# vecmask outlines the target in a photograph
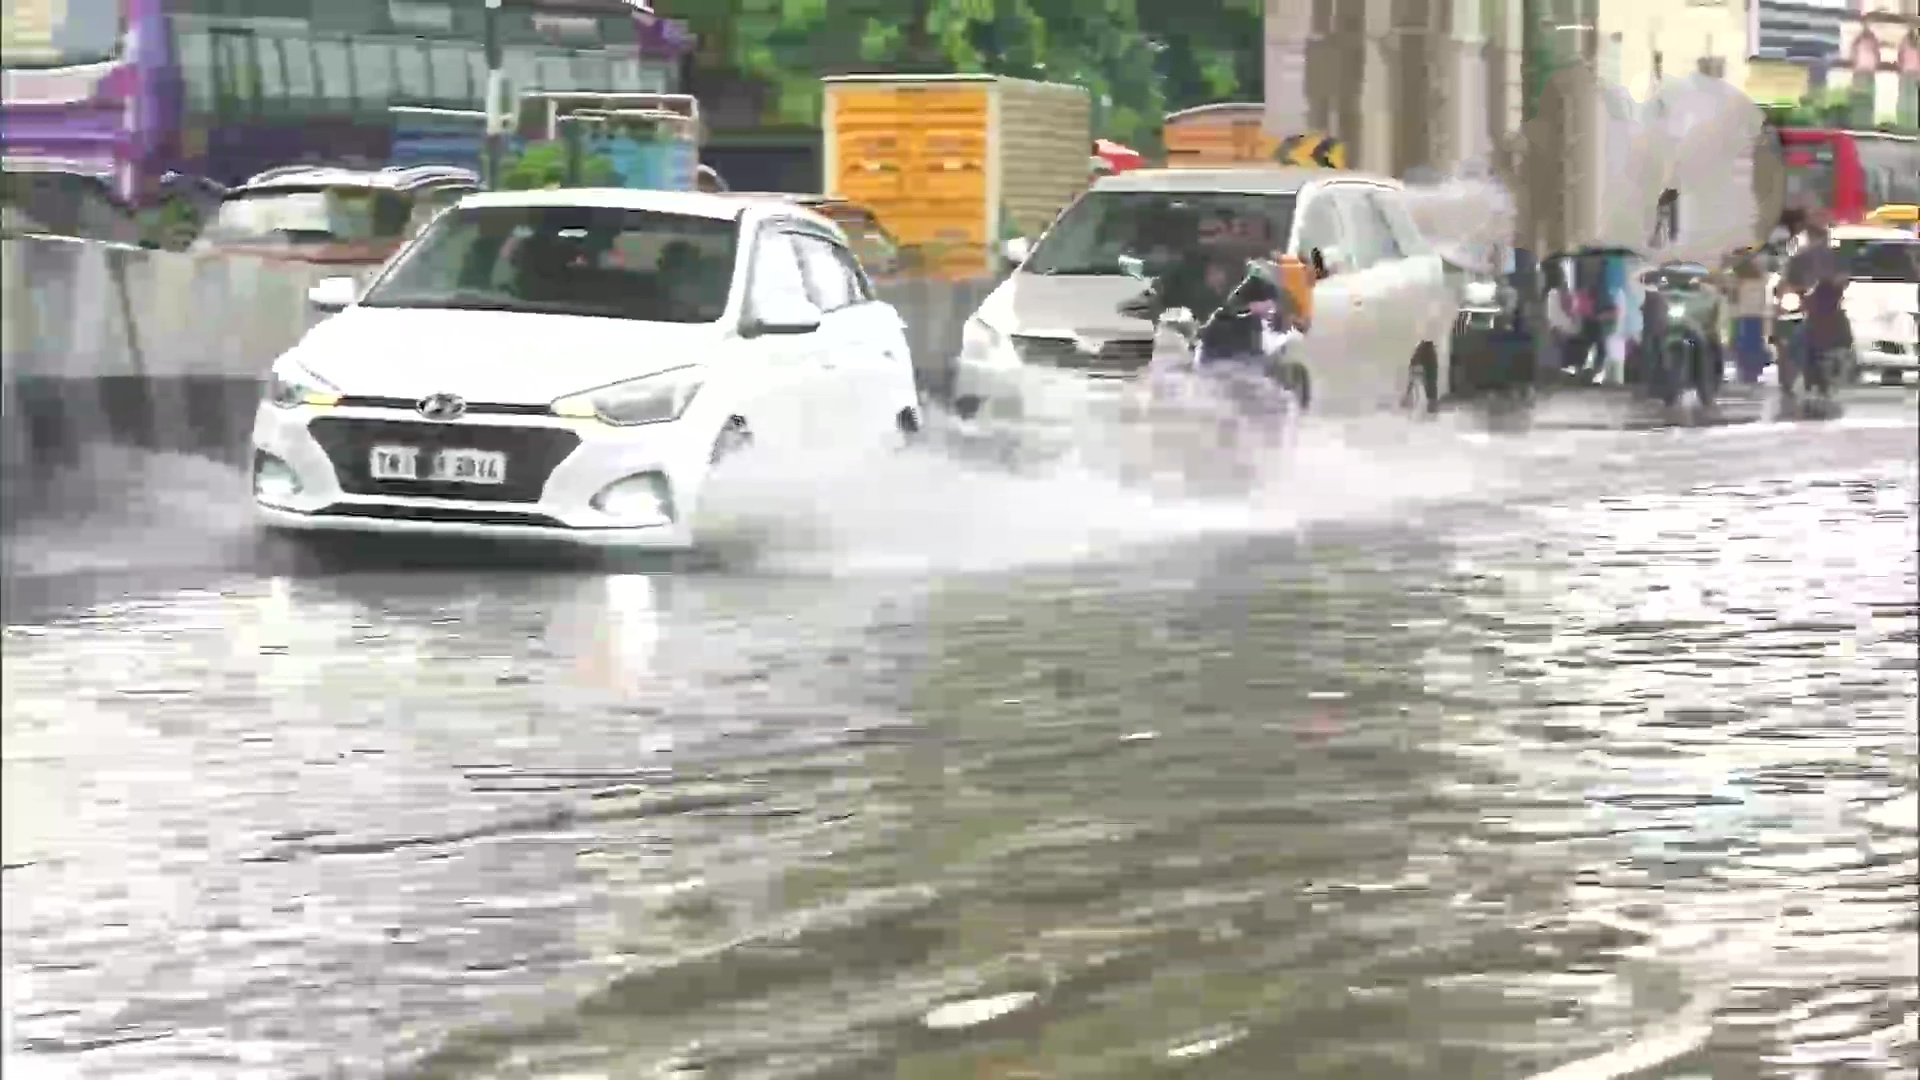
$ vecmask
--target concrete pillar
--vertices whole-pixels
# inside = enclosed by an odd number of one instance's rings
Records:
[[[1363,60],[1359,101],[1359,129],[1360,167],[1377,172],[1394,171],[1394,83],[1388,47],[1394,12],[1394,0],[1363,0]]]
[[[1314,5],[1304,0],[1265,0],[1263,21],[1265,90],[1263,124],[1266,133],[1278,137],[1301,133],[1315,127],[1308,83],[1308,52],[1313,36]]]
[[[1443,156],[1456,171],[1462,162],[1485,159],[1490,155],[1494,137],[1501,133],[1489,111],[1491,68],[1489,62],[1490,28],[1485,25],[1483,0],[1450,0],[1448,50],[1454,89],[1447,144]]]

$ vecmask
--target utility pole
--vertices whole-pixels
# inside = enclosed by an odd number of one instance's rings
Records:
[[[485,0],[483,31],[483,46],[488,74],[483,108],[487,114],[484,140],[483,183],[490,190],[500,183],[507,121],[502,51],[498,26],[502,0]]]

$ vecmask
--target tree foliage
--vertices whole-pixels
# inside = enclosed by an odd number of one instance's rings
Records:
[[[562,141],[532,142],[505,164],[499,186],[506,190],[536,190],[567,185],[568,178],[568,150]],[[611,160],[603,155],[589,152],[582,156],[580,186],[618,186],[618,174]]]
[[[1094,101],[1096,133],[1135,144],[1152,143],[1165,112],[1206,102],[1257,99],[1260,93],[1261,0],[1220,0],[1197,6],[1174,0],[680,0],[661,9],[688,22],[700,39],[696,64],[758,80],[771,88],[768,121],[809,125],[819,122],[822,74],[870,71],[985,73],[1077,83],[1088,88]]]

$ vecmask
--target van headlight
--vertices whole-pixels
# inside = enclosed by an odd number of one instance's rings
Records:
[[[296,364],[282,364],[275,367],[269,376],[266,394],[268,401],[278,408],[289,409],[304,405],[326,407],[338,404],[342,396],[336,389]]]
[[[556,416],[580,419],[592,419],[614,426],[634,426],[674,421],[682,416],[703,384],[699,368],[687,366],[586,391],[556,400],[548,408]]]

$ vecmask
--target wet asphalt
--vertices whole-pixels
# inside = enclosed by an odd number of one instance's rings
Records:
[[[1068,481],[1021,488],[954,463],[815,500],[885,502],[889,512],[835,516],[796,547],[776,522],[693,561],[612,563],[383,547],[313,554],[263,545],[233,521],[225,477],[179,461],[139,465],[144,518],[36,533],[11,555],[5,651],[4,896],[9,1078],[463,1078],[1451,1080],[1856,1080],[1920,1076],[1917,658],[1920,653],[1920,430],[1912,397],[1890,392],[1828,425],[1486,436],[1457,424],[1413,446],[1355,439],[1299,476],[1288,494],[1325,511],[1189,527],[1198,509],[1144,511]]]

